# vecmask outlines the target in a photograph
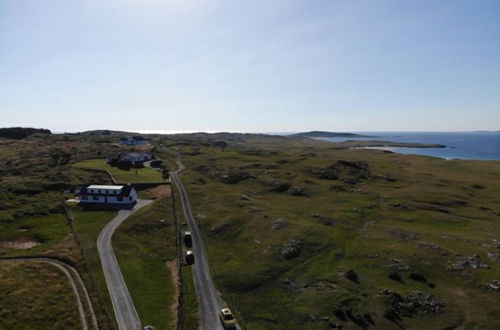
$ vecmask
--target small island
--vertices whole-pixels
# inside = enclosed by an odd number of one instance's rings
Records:
[[[288,136],[294,137],[313,138],[370,138],[374,136],[370,136],[366,135],[351,133],[339,132],[317,131],[311,131],[307,132],[298,133],[292,134]]]

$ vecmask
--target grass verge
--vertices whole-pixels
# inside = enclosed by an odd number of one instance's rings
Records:
[[[166,267],[166,262],[176,258],[175,232],[175,226],[172,213],[171,200],[169,194],[159,198],[152,204],[138,211],[125,221],[117,230],[113,236],[113,247],[135,306],[143,325],[152,325],[156,329],[176,329],[176,314],[170,309],[176,300],[171,271]]]
[[[74,226],[76,233],[76,237],[79,242],[82,249],[96,290],[103,308],[109,319],[110,326],[117,328],[112,305],[106,284],[96,244],[98,235],[107,223],[116,216],[116,212],[104,211],[87,211],[76,205],[72,210],[74,221]]]

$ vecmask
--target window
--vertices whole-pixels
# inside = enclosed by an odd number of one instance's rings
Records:
[[[99,197],[97,196],[93,196],[93,200],[97,201],[98,199],[99,201]]]
[[[123,197],[117,197],[117,199],[119,202],[123,201]]]

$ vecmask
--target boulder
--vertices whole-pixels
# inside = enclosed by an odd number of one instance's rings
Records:
[[[298,187],[292,187],[286,192],[289,194],[293,196],[307,196],[307,195],[304,188]]]
[[[462,271],[466,269],[466,268],[479,269],[488,269],[489,267],[486,263],[482,261],[479,255],[476,254],[472,256],[461,260],[460,260],[449,267],[448,268],[449,271]]]
[[[282,218],[278,218],[274,220],[272,224],[272,230],[278,230],[288,225],[288,221]]]
[[[282,255],[285,259],[290,259],[295,258],[299,256],[302,250],[303,242],[299,240],[291,239],[293,240],[288,241],[284,246],[281,253]]]
[[[432,295],[427,295],[420,291],[415,291],[415,294],[403,295],[386,289],[382,289],[379,294],[386,296],[385,303],[387,307],[386,311],[384,312],[384,316],[388,319],[394,322],[399,322],[404,317],[412,317],[421,312],[428,314],[435,314],[440,313],[445,304]]]
[[[351,281],[356,283],[360,283],[359,280],[359,278],[357,274],[354,270],[350,269],[344,273],[344,277]]]

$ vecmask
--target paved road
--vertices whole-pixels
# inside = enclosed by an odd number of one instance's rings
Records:
[[[82,325],[82,329],[87,330],[88,326],[87,320],[85,314],[85,310],[82,302],[82,298],[78,289],[75,279],[78,283],[84,295],[85,301],[92,319],[92,324],[93,328],[97,330],[99,329],[96,316],[87,290],[78,272],[74,267],[70,265],[55,259],[40,257],[32,257],[28,258],[16,258],[0,259],[0,261],[9,262],[39,262],[48,263],[55,266],[59,269],[65,274],[69,281],[75,295]],[[72,272],[73,276],[70,276]]]
[[[152,202],[148,200],[139,200],[132,210],[120,210],[117,216],[103,228],[97,240],[97,245],[106,282],[111,299],[117,323],[120,330],[136,330],[141,329],[141,323],[122,274],[111,244],[111,238],[116,228],[133,213]]]
[[[186,168],[177,154],[176,164],[180,167],[177,171],[170,172],[172,182],[177,186],[181,198],[181,202],[185,217],[192,235],[193,245],[192,250],[195,257],[194,272],[195,287],[197,292],[201,317],[201,330],[219,330],[223,328],[218,318],[218,314],[221,308],[225,306],[211,279],[210,274],[206,250],[202,236],[199,230],[195,219],[192,210],[186,190],[179,176]]]

